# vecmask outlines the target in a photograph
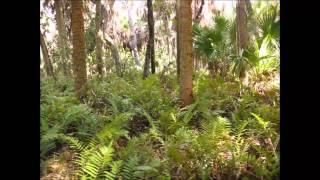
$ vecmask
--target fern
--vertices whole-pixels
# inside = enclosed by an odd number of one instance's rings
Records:
[[[70,147],[78,151],[82,151],[85,147],[89,147],[90,146],[86,146],[76,138],[69,136],[67,136],[60,134],[59,137],[60,138],[65,141],[70,145]],[[93,141],[91,142],[88,144],[93,143]]]
[[[121,136],[124,136],[128,138],[128,132],[126,129],[128,125],[128,123],[132,118],[134,114],[130,112],[126,112],[128,113],[122,113],[112,116],[111,117],[111,122],[105,125],[101,131],[97,133],[97,137],[102,141],[106,141],[115,140]]]
[[[117,176],[118,178],[120,171],[121,173],[121,168],[123,164],[123,161],[121,160],[117,161],[115,161],[110,165],[111,169],[111,171],[104,171],[104,176],[106,180],[113,180],[117,179]]]
[[[258,122],[262,127],[265,131],[266,129],[269,124],[269,122],[265,121],[259,116],[253,113],[250,114],[253,115]]]
[[[190,105],[185,107],[186,108],[180,109],[183,111],[179,114],[183,116],[183,120],[182,121],[186,124],[190,123],[189,122],[192,118],[194,113],[193,112],[195,109],[198,103],[199,102],[196,102]],[[184,111],[185,110],[187,111]]]
[[[112,161],[113,150],[112,146],[111,148],[112,143],[110,143],[109,146],[99,146],[101,147],[90,149],[92,148],[88,148],[81,152],[79,156],[74,162],[80,166],[80,170],[79,175],[87,177],[91,179],[95,179],[99,178],[108,164]]]
[[[136,178],[134,173],[136,170],[137,165],[138,167],[139,162],[139,158],[136,156],[132,156],[134,157],[129,158],[124,165],[122,170],[121,174],[124,179],[125,180],[132,180]]]

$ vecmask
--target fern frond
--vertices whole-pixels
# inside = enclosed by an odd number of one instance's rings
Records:
[[[107,171],[107,169],[104,173],[104,177],[107,179],[105,180],[115,180],[120,172],[121,170],[122,164],[123,166],[123,161],[121,160],[117,161],[115,161],[110,165],[111,169],[111,171]]]
[[[185,106],[187,107],[180,109],[183,111],[179,114],[182,115],[183,115],[183,119],[182,121],[186,124],[188,124],[190,120],[191,120],[193,116],[193,112],[197,106],[198,105],[198,101],[196,101],[196,102],[188,106]]]
[[[127,160],[123,167],[122,172],[122,174],[121,172],[123,178],[125,179],[123,180],[128,180],[135,179],[135,177],[134,173],[139,163],[139,158],[136,156],[131,157],[129,160]]]
[[[78,138],[68,136],[61,134],[60,134],[59,138],[60,138],[65,141],[70,145],[70,147],[78,151],[82,151],[82,150],[85,146],[82,142],[77,139]]]
[[[77,164],[80,166],[80,172],[77,174],[83,177],[84,176],[94,179],[98,178],[107,166],[112,160],[113,150],[112,145],[112,141],[109,146],[103,146],[96,148],[92,148],[94,149],[87,148],[81,152],[75,162]]]

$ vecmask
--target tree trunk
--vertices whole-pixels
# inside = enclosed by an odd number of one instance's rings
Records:
[[[246,49],[248,44],[249,38],[249,36],[247,30],[247,20],[246,11],[245,13],[246,0],[238,0],[237,7],[237,12],[236,16],[237,20],[237,41],[238,51]],[[245,68],[242,68],[240,72],[240,79],[244,79],[245,77]]]
[[[237,9],[237,37],[238,49],[244,49],[247,47],[249,38],[247,30],[247,19],[245,10],[245,6],[246,0],[238,0]]]
[[[150,45],[149,40],[148,40],[146,52],[145,61],[144,70],[143,77],[144,79],[147,78],[150,72],[150,62],[151,64],[150,59]]]
[[[180,42],[179,37],[179,28],[180,30],[179,25],[181,23],[178,23],[179,19],[180,9],[179,10],[180,6],[180,0],[177,0],[176,5],[176,30],[177,34],[176,43],[177,45],[176,58],[177,74],[177,78],[179,82],[180,80],[180,51],[179,40]]]
[[[111,53],[113,58],[115,62],[116,68],[116,72],[118,76],[121,76],[121,66],[119,53],[117,47],[116,47],[111,39],[112,38],[110,38],[104,34],[104,38],[106,42],[106,43],[109,47],[111,49]]]
[[[213,80],[215,76],[215,71],[213,62],[211,61],[208,62],[208,67],[210,74],[210,75]]]
[[[178,44],[179,48],[178,51],[180,66],[180,98],[182,103],[182,107],[186,106],[191,104],[193,100],[192,93],[192,79],[193,63],[192,34],[192,13],[191,4],[192,0],[178,0],[178,9],[179,13],[178,18],[178,31],[179,37]]]
[[[147,0],[148,12],[148,19],[149,35],[149,48],[150,54],[151,66],[151,70],[152,74],[155,74],[155,58],[154,41],[154,20],[153,15],[152,0]]]
[[[195,17],[194,21],[195,23],[199,23],[200,21],[201,16],[199,15],[201,15],[204,4],[205,3],[204,0],[201,0],[201,3],[200,8],[196,16]]]
[[[42,33],[40,31],[40,43],[43,57],[45,69],[46,69],[46,72],[48,76],[54,77],[53,70],[53,68],[51,62],[49,58],[47,47]]]
[[[169,41],[170,37],[169,22],[169,16],[167,13],[164,17],[164,21],[166,34],[166,38],[167,50],[169,62],[171,61],[171,57],[170,46],[170,39]]]
[[[54,0],[55,8],[56,12],[55,16],[58,32],[58,48],[60,52],[60,60],[63,71],[63,74],[66,76],[70,76],[70,71],[68,67],[67,58],[67,51],[66,53],[67,46],[66,42],[67,38],[66,29],[62,8],[62,1],[60,0]]]
[[[134,23],[132,19],[132,14],[131,3],[129,2],[132,2],[128,0],[128,18],[130,30],[130,40],[129,42],[131,43],[130,46],[133,47],[133,53],[136,65],[139,67],[141,67],[141,65],[139,55],[137,49],[137,38],[136,36]]]
[[[98,73],[101,77],[103,74],[103,69],[102,52],[102,42],[101,38],[102,34],[101,23],[102,23],[101,8],[101,0],[96,0],[96,15],[95,19],[96,27],[96,51],[97,69]]]
[[[114,59],[116,70],[117,75],[120,77],[121,75],[121,63],[120,56],[118,50],[110,36],[106,35],[107,27],[112,26],[112,31],[114,34],[114,24],[112,23],[113,21],[113,9],[112,9],[114,2],[114,0],[110,0],[112,1],[109,1],[109,12],[106,12],[107,16],[102,16],[104,17],[103,24],[103,37],[106,42],[106,45],[110,48],[112,57]],[[108,68],[106,65],[106,72],[108,72]],[[107,22],[111,21],[109,24],[109,26]]]
[[[85,48],[84,24],[83,11],[83,4],[82,0],[71,0],[72,15],[71,18],[71,24],[73,48],[72,58],[73,62],[73,69],[75,77],[75,91],[76,91],[79,98],[86,92],[82,91],[87,81],[86,59]]]

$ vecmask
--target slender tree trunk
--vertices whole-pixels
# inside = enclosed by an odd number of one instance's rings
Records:
[[[78,98],[80,98],[84,95],[85,91],[83,91],[87,81],[86,59],[85,48],[84,24],[83,11],[83,1],[81,0],[71,0],[71,7],[72,13],[71,20],[71,24],[73,48],[72,58],[73,62],[73,69],[75,77],[75,91],[77,92]]]
[[[204,4],[205,3],[204,0],[201,0],[201,3],[200,8],[196,16],[195,17],[194,21],[195,23],[199,23],[200,21],[201,16],[199,15],[201,15]]]
[[[149,45],[151,65],[151,70],[152,74],[155,74],[155,58],[154,41],[154,20],[153,15],[152,0],[147,0],[148,12],[148,19],[149,35]]]
[[[244,49],[247,47],[249,38],[247,30],[247,18],[245,10],[245,6],[246,0],[238,0],[237,7],[237,37],[238,49]]]
[[[120,56],[118,50],[113,41],[106,33],[107,29],[107,25],[108,27],[111,26],[112,28],[112,32],[114,33],[113,13],[113,9],[112,8],[115,1],[114,0],[110,0],[112,1],[109,1],[109,10],[110,11],[106,12],[107,16],[102,16],[104,17],[103,24],[103,37],[106,42],[107,47],[111,50],[111,54],[113,59],[114,59],[116,70],[117,75],[120,77],[121,75],[121,63]],[[106,72],[108,72],[109,71],[106,65]],[[108,26],[108,24],[109,20],[110,22]]]
[[[246,4],[246,0],[238,0],[237,7],[237,12],[236,16],[237,20],[237,41],[238,51],[246,49],[248,44],[249,38],[249,36],[247,30],[247,17],[245,9]],[[239,78],[240,76],[241,81],[245,78],[246,74],[245,72],[245,68],[242,68],[240,71]]]
[[[193,64],[193,60],[192,55],[193,57],[192,40],[192,13],[191,4],[192,0],[178,0],[179,3],[178,8],[179,13],[178,20],[178,32],[179,36],[178,45],[179,46],[178,53],[180,60],[180,87],[180,98],[182,103],[182,107],[186,106],[192,103],[193,99],[192,94],[192,80]]]
[[[149,39],[147,45],[145,60],[144,69],[143,77],[144,79],[147,78],[150,72],[150,62],[151,64],[150,59],[150,46]]]
[[[115,62],[116,68],[116,72],[118,76],[121,76],[121,66],[119,53],[117,48],[114,44],[110,37],[109,37],[104,34],[104,38],[106,42],[106,43],[110,49],[111,51],[112,56]]]
[[[40,33],[40,43],[43,57],[45,69],[46,69],[46,72],[48,76],[54,77],[53,69],[48,53],[47,47],[42,33]]]
[[[60,60],[64,76],[70,76],[70,71],[68,67],[67,59],[67,51],[66,53],[67,46],[66,42],[67,38],[65,22],[62,9],[62,1],[60,0],[54,0],[55,4],[55,8],[56,12],[55,16],[58,32],[58,46],[60,53]]]
[[[177,78],[179,82],[180,80],[180,51],[179,40],[180,42],[179,35],[179,31],[180,27],[178,26],[180,26],[178,20],[179,22],[180,6],[180,0],[177,0],[176,5],[176,30],[177,34],[176,41],[177,46],[176,57],[177,73]]]
[[[96,0],[96,16],[95,20],[96,26],[96,54],[97,66],[97,70],[100,76],[104,75],[103,74],[103,69],[102,52],[102,42],[101,38],[102,34],[101,23],[102,23],[101,8],[101,0]]]
[[[140,67],[141,67],[140,59],[139,56],[137,48],[137,38],[136,36],[134,23],[132,19],[132,16],[131,1],[128,0],[128,18],[130,30],[130,46],[133,47],[133,53],[136,65]]]
[[[153,15],[152,0],[147,0],[148,16],[148,23],[149,35],[146,52],[144,69],[143,78],[146,78],[149,74],[150,64],[151,62],[151,71],[154,75],[155,71],[155,67],[154,44],[154,22]]]
[[[169,15],[166,14],[164,18],[164,22],[165,26],[166,36],[167,50],[169,61],[171,61],[171,57],[170,46],[170,39],[169,41],[170,37],[169,24]]]
[[[212,79],[214,79],[215,75],[216,71],[215,73],[214,64],[212,61],[209,61],[208,64],[208,68]]]

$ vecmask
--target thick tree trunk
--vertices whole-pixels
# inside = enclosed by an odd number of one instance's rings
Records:
[[[103,73],[103,69],[102,52],[102,42],[101,38],[102,34],[101,23],[102,23],[101,8],[101,0],[96,0],[96,15],[95,19],[96,27],[96,51],[97,69],[98,72],[102,77]]]
[[[42,33],[40,33],[40,43],[43,57],[45,69],[46,69],[46,72],[48,76],[54,77],[53,69],[49,56],[46,44]]]
[[[105,35],[104,34],[104,38],[106,42],[106,43],[111,50],[111,53],[113,58],[115,62],[116,68],[116,72],[118,76],[121,76],[121,66],[119,53],[117,48],[114,44],[110,37],[109,37]]]
[[[141,67],[140,59],[139,56],[137,48],[137,38],[136,36],[134,23],[132,19],[132,16],[131,1],[128,0],[128,18],[130,30],[130,40],[129,42],[131,43],[130,46],[133,47],[133,53],[136,65],[139,67]]]
[[[191,104],[193,100],[192,93],[192,79],[193,63],[192,34],[192,13],[191,4],[192,0],[178,0],[178,9],[179,13],[178,18],[178,32],[179,36],[178,45],[179,47],[178,52],[180,64],[180,97],[183,107]]]
[[[75,77],[75,91],[76,91],[79,98],[85,93],[85,92],[81,90],[85,87],[87,80],[86,60],[85,47],[84,25],[83,10],[83,4],[82,0],[71,0],[72,15],[71,18],[72,25],[71,27],[72,33],[73,51],[72,55],[73,65],[73,69]]]
[[[149,35],[149,46],[151,65],[151,70],[152,74],[155,74],[155,58],[154,41],[154,20],[153,15],[152,0],[147,0],[148,12],[148,19]]]
[[[70,71],[68,67],[67,56],[67,50],[66,52],[67,46],[66,42],[67,38],[65,22],[62,9],[62,1],[60,0],[54,0],[55,4],[55,8],[56,12],[55,16],[58,32],[58,46],[60,53],[60,60],[64,76],[70,76]]]

